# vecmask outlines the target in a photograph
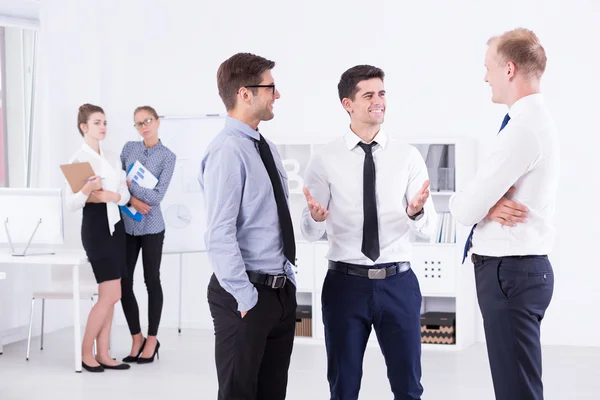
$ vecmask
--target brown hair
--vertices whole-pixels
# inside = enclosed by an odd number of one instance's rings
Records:
[[[357,84],[362,81],[374,78],[380,78],[383,82],[385,74],[382,69],[369,65],[358,65],[349,69],[343,73],[338,84],[338,93],[341,102],[345,97],[353,100],[358,90]]]
[[[137,113],[141,111],[145,111],[149,113],[157,120],[159,119],[159,117],[156,111],[153,107],[146,105],[145,106],[141,106],[136,108],[134,112],[134,118]]]
[[[222,63],[217,72],[217,82],[219,94],[227,110],[230,111],[235,107],[237,94],[241,87],[260,84],[262,74],[266,71],[274,68],[275,62],[250,53],[237,53]],[[255,87],[252,92],[256,93]]]
[[[492,37],[488,41],[488,45],[497,44],[497,52],[501,62],[513,62],[528,79],[533,77],[540,79],[546,68],[547,57],[544,49],[535,33],[522,27],[506,32],[499,36]]]
[[[104,114],[104,110],[98,106],[86,103],[80,106],[78,111],[77,122],[77,127],[81,135],[84,136],[84,132],[81,129],[81,124],[87,124],[89,117],[93,114],[98,112]]]

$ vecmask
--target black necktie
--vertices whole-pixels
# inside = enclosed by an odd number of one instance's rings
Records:
[[[463,263],[464,265],[464,262],[472,245],[472,237],[477,224],[475,224],[472,228],[469,234],[464,247],[462,264]],[[498,134],[504,129],[510,120],[510,117],[508,113],[507,113],[504,118],[501,124]]]
[[[372,147],[378,143],[372,142],[368,144],[360,142],[359,145],[365,152],[365,157],[363,167],[363,234],[361,251],[366,256],[373,261],[377,260],[380,254],[380,250],[378,232],[378,219],[375,190],[376,178],[375,167],[372,152]]]
[[[272,184],[279,220],[283,240],[284,254],[291,263],[295,265],[295,241],[292,222],[285,194],[274,159],[267,141],[260,134],[260,141],[258,141],[258,148],[260,156],[264,164]]]

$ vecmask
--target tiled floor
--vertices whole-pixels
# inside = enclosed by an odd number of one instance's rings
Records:
[[[142,399],[147,400],[216,399],[216,378],[213,360],[213,337],[210,331],[184,330],[180,337],[175,330],[162,329],[161,334],[161,359],[150,365],[134,365],[129,371],[107,371],[101,374],[75,373],[72,364],[71,329],[65,329],[46,336],[44,350],[39,351],[39,339],[33,340],[30,361],[25,361],[26,343],[21,342],[5,346],[4,353],[0,358],[0,400],[99,400]],[[484,345],[478,344],[460,352],[425,351],[423,355],[423,385],[425,389],[423,400],[485,400],[494,398]],[[545,400],[599,400],[600,394],[600,348],[547,347],[544,351]],[[298,343],[295,347],[291,365],[287,400],[329,399],[325,370],[326,363],[324,346]],[[364,365],[364,374],[360,399],[377,400],[392,399],[383,359],[377,347],[367,349]],[[126,328],[118,327],[114,334],[113,356],[120,358],[127,354],[129,343]]]

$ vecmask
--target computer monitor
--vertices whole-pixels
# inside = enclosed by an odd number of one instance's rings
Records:
[[[60,245],[64,242],[62,193],[60,189],[32,188],[0,188],[0,223],[4,226],[0,227],[0,243],[8,243],[14,256],[36,255],[43,254],[54,254],[51,252],[32,252],[27,250],[32,246],[41,245]],[[15,247],[19,245],[25,245],[24,250],[17,252]]]

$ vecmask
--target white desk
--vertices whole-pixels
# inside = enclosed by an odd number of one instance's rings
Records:
[[[0,355],[3,354],[3,345],[2,338],[0,335]],[[2,272],[0,272],[0,280],[6,279],[6,273]],[[0,316],[1,318],[1,314]]]
[[[179,287],[178,322],[178,333],[181,334],[182,297],[183,281],[183,254],[202,253],[206,252],[206,250],[167,250],[163,251],[164,256],[165,255],[175,254],[179,254]]]
[[[73,300],[74,356],[75,371],[80,373],[82,369],[81,348],[82,341],[81,334],[80,303],[80,286],[79,271],[81,267],[87,265],[88,261],[84,250],[59,250],[53,255],[41,255],[13,256],[5,250],[0,251],[0,264],[41,265],[67,265],[72,267]]]

